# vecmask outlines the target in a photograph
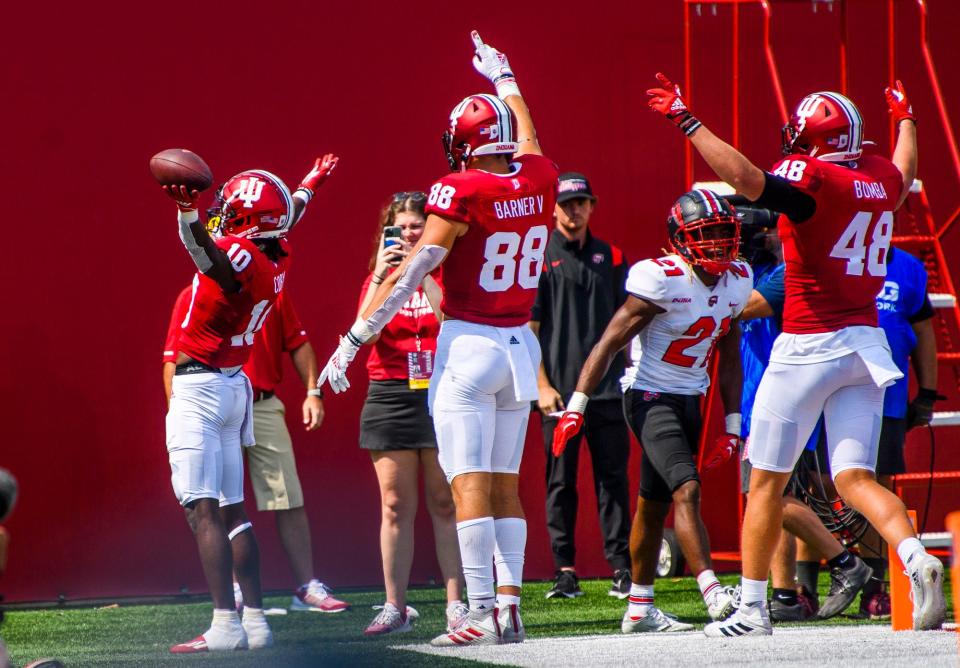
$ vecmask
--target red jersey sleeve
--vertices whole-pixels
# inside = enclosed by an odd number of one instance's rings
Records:
[[[181,327],[189,309],[193,292],[192,287],[188,286],[181,291],[176,300],[172,311],[163,352],[163,362],[174,362],[178,352]]]
[[[287,292],[283,291],[278,296],[275,306],[275,318],[280,318],[280,323],[282,328],[283,348],[285,352],[290,352],[308,342],[307,334],[294,308],[292,300]]]
[[[256,277],[254,254],[261,252],[256,247],[253,242],[247,239],[233,236],[227,236],[216,240],[215,244],[226,253],[234,270],[235,277],[240,283],[243,289],[250,289]]]
[[[452,173],[441,178],[432,185],[429,191],[425,212],[427,215],[434,214],[452,220],[465,223],[471,223],[471,205],[474,191],[473,184],[466,173]]]
[[[796,188],[814,197],[818,194],[823,186],[823,176],[819,165],[819,161],[808,156],[799,154],[787,156],[774,165],[770,171],[774,175],[785,179]]]

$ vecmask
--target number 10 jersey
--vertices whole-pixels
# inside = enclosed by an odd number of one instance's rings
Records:
[[[474,169],[449,174],[436,182],[429,191],[426,213],[467,224],[470,229],[457,240],[442,266],[441,279],[444,294],[441,309],[449,318],[502,327],[518,326],[529,322],[555,208],[558,169],[552,161],[542,156],[529,154],[515,158],[509,172],[501,175]]]
[[[729,331],[732,320],[738,317],[745,307],[753,289],[752,270],[746,263],[736,262],[720,278],[717,284],[711,288],[704,284],[685,261],[678,254],[641,261],[631,267],[626,280],[626,290],[630,294],[658,306],[664,311],[656,315],[632,341],[630,353],[632,364],[621,380],[622,390],[633,389],[653,392],[688,395],[705,394],[709,385],[709,362],[718,339]]]

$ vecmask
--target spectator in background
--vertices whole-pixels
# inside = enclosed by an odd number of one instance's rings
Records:
[[[448,628],[453,628],[470,611],[461,600],[461,567],[454,508],[450,487],[439,464],[434,429],[427,405],[427,394],[436,350],[439,322],[430,305],[439,306],[440,290],[433,278],[427,275],[422,285],[378,335],[367,342],[373,346],[366,364],[370,381],[360,423],[360,447],[370,451],[380,488],[382,513],[380,539],[386,597],[383,609],[366,628],[365,635],[372,636],[411,630],[418,613],[405,602],[414,552],[414,525],[418,501],[418,477],[422,469],[427,509],[433,524],[437,557],[446,591]],[[363,285],[358,312],[362,313],[371,302],[379,284],[399,265],[424,232],[426,196],[421,192],[398,192],[382,212],[369,267],[370,273]],[[398,226],[402,233],[395,244],[385,238],[384,229]]]
[[[284,404],[274,393],[282,378],[282,355],[287,352],[306,389],[306,395],[302,404],[302,420],[306,432],[319,428],[324,416],[322,393],[316,386],[318,364],[315,353],[294,308],[289,293],[283,290],[267,315],[260,331],[256,333],[250,358],[242,368],[253,388],[253,425],[255,445],[245,448],[248,468],[258,510],[273,512],[279,537],[294,578],[294,590],[290,609],[336,613],[349,608],[348,604],[333,597],[327,587],[314,577],[313,553],[310,528],[296,466],[291,437],[286,425]],[[179,334],[191,302],[192,290],[188,286],[179,295],[172,314],[163,359],[164,386],[169,401]],[[242,595],[235,581],[234,594],[238,608],[242,606]]]
[[[546,518],[556,572],[554,585],[545,596],[573,598],[582,594],[575,571],[575,529],[578,507],[577,479],[581,434],[572,437],[560,457],[552,455],[553,432],[559,415],[565,408],[562,397],[573,395],[581,367],[625,298],[626,263],[621,249],[593,236],[588,227],[597,200],[585,175],[568,171],[560,175],[555,213],[555,228],[550,237],[529,326],[538,335],[543,354],[538,377],[539,401],[546,458]],[[629,595],[631,583],[629,542],[630,518],[628,479],[629,437],[623,411],[619,379],[623,375],[625,358],[623,352],[617,355],[592,397],[586,413],[584,431],[590,451],[605,556],[614,574],[609,595],[623,599]]]
[[[876,471],[878,482],[892,490],[892,476],[906,472],[904,449],[906,432],[914,427],[928,425],[932,417],[934,403],[937,399],[937,356],[936,339],[932,321],[934,311],[927,294],[927,274],[922,262],[905,251],[891,247],[887,256],[887,273],[883,288],[877,296],[879,325],[884,330],[894,361],[905,376],[886,389]],[[860,603],[860,614],[876,619],[888,618],[890,614],[890,599],[883,586],[887,564],[885,544],[871,526],[861,541],[866,562],[873,570],[873,577],[864,588]],[[918,392],[913,401],[908,403],[908,371],[911,361],[917,378]]]

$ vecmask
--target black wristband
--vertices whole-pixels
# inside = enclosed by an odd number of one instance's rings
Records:
[[[701,127],[702,123],[688,111],[684,111],[671,118],[680,130],[688,137]]]
[[[934,401],[947,399],[945,397],[939,394],[935,389],[924,388],[920,387],[914,400],[927,400],[932,402]]]

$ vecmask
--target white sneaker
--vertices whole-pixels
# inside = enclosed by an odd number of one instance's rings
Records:
[[[306,611],[330,613],[337,613],[349,609],[349,604],[334,597],[331,590],[320,581],[313,579],[307,584],[297,589],[292,597],[290,611]]]
[[[248,646],[251,650],[267,648],[273,646],[273,637],[271,629],[261,610],[259,615],[251,615],[249,607],[242,621],[242,625],[247,637]]]
[[[447,626],[447,632],[452,633],[456,627],[460,625],[470,612],[468,605],[460,601],[457,601],[448,605],[446,612]]]
[[[913,630],[932,630],[941,628],[945,618],[946,605],[943,592],[943,563],[937,558],[928,553],[911,561],[910,567],[907,573],[911,583],[911,597],[913,601]]]
[[[419,616],[418,612],[410,606],[406,606],[405,615],[401,615],[399,609],[391,603],[386,602],[381,610],[364,631],[364,635],[369,637],[383,635],[391,633],[401,633],[411,631],[413,627],[413,622],[417,620]]]
[[[497,611],[493,609],[480,614],[472,612],[451,632],[439,635],[431,641],[431,645],[437,647],[450,647],[466,645],[476,645],[501,644],[501,635]]]
[[[716,621],[707,625],[704,629],[705,635],[709,637],[725,637],[732,638],[749,635],[772,635],[772,626],[764,602],[762,602],[757,604],[741,605],[737,611],[724,621]]]
[[[706,603],[708,614],[714,621],[718,621],[728,618],[736,609],[739,602],[739,591],[733,587],[717,587],[711,593]]]
[[[501,640],[502,644],[519,643],[525,642],[525,630],[519,612],[519,605],[512,604],[497,610],[498,621],[501,631]]]
[[[674,616],[666,613],[655,607],[651,607],[647,614],[639,617],[631,616],[628,609],[623,618],[621,628],[622,633],[661,632],[680,632],[693,630],[693,625],[681,622]]]

